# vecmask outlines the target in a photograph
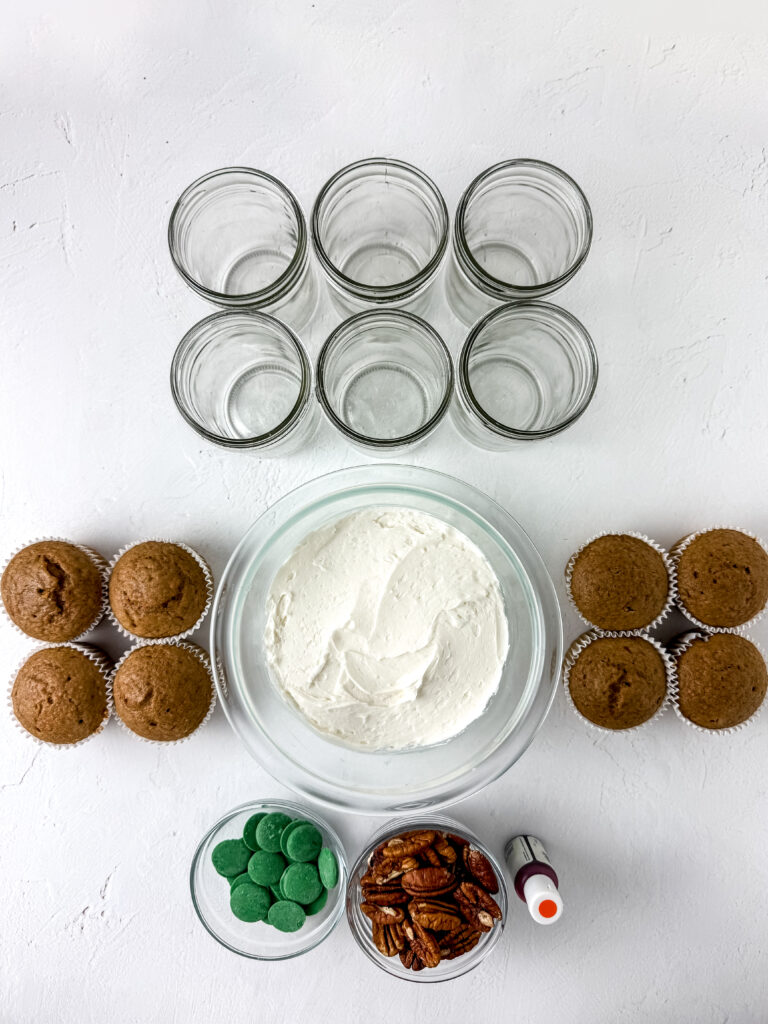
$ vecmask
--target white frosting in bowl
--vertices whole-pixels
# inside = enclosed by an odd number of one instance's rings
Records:
[[[498,686],[509,645],[507,621],[499,581],[485,556],[464,534],[431,515],[403,507],[371,508],[355,512],[309,534],[277,572],[268,594],[265,644],[268,663],[277,685],[318,730],[354,746],[373,749],[399,749],[436,743],[454,736],[481,715]]]

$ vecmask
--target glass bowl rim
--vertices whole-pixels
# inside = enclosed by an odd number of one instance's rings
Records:
[[[345,897],[345,909],[348,926],[359,948],[373,963],[390,976],[408,982],[437,984],[451,981],[464,976],[482,964],[502,939],[508,920],[510,907],[509,900],[510,894],[503,865],[483,840],[470,828],[450,817],[440,813],[432,814],[428,811],[422,814],[410,815],[397,819],[390,819],[373,833],[349,869]],[[467,964],[463,970],[458,970],[449,976],[436,976],[433,969],[426,968],[419,972],[411,971],[404,975],[389,968],[387,958],[376,954],[363,943],[354,916],[353,906],[359,885],[358,875],[362,875],[372,852],[383,841],[413,827],[450,829],[453,833],[469,840],[470,844],[486,856],[494,869],[499,885],[500,899],[498,893],[494,898],[502,911],[502,918],[498,927],[494,926],[490,938],[483,946],[482,955]],[[459,964],[462,957],[455,959]]]
[[[266,772],[304,798],[325,808],[369,815],[407,814],[428,808],[431,813],[472,795],[500,777],[523,755],[541,728],[556,696],[563,651],[562,617],[554,585],[541,556],[523,529],[504,508],[482,491],[448,474],[416,466],[392,463],[377,463],[337,470],[309,480],[278,499],[255,520],[235,548],[219,581],[211,616],[211,656],[217,692],[231,729]],[[537,686],[520,728],[512,731],[478,764],[452,781],[433,783],[426,796],[412,797],[409,802],[398,802],[390,795],[346,789],[337,782],[320,781],[304,770],[297,770],[278,745],[265,743],[262,730],[257,750],[230,705],[219,662],[222,650],[230,646],[221,606],[226,605],[229,580],[260,530],[265,517],[277,508],[290,510],[289,520],[339,495],[362,490],[404,488],[410,483],[410,490],[422,490],[459,508],[511,547],[492,519],[515,530],[515,552],[525,551],[525,567],[534,582],[546,630],[546,647],[542,654]],[[259,541],[259,550],[284,528],[284,524]],[[340,481],[345,485],[333,488],[329,485]],[[467,508],[461,498],[474,502]],[[479,501],[483,511],[473,511]]]
[[[208,934],[224,948],[247,959],[274,962],[291,959],[302,955],[316,948],[333,932],[344,912],[349,874],[347,855],[343,842],[330,824],[312,807],[289,800],[277,799],[266,799],[244,802],[221,816],[205,833],[197,845],[190,865],[189,882],[191,899],[197,917]],[[321,827],[331,840],[333,851],[339,861],[339,880],[335,897],[336,903],[321,932],[314,941],[296,951],[273,956],[250,953],[233,946],[216,933],[206,920],[198,901],[195,882],[195,872],[206,844],[219,830],[238,815],[249,810],[254,813],[268,807],[277,811],[297,812],[306,816],[312,823]],[[222,877],[222,882],[228,881]]]

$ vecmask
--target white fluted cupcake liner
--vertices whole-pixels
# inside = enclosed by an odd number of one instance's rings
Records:
[[[68,641],[53,641],[47,642],[31,636],[25,632],[13,621],[0,599],[0,612],[4,620],[21,636],[36,643],[76,643],[80,641],[99,624],[107,610],[107,603],[105,595],[105,588],[108,572],[108,562],[99,552],[85,545],[79,544],[63,537],[50,537],[46,536],[33,539],[15,548],[8,556],[0,568],[0,579],[14,557],[28,547],[34,544],[48,542],[55,542],[66,543],[78,549],[90,559],[98,570],[102,581],[102,598],[101,605],[96,617],[88,627],[75,637]]]
[[[194,549],[182,542],[165,538],[150,537],[135,541],[121,548],[113,557],[109,563],[104,585],[104,594],[106,613],[109,620],[124,637],[133,643],[142,642],[148,642],[156,639],[164,641],[175,640],[179,641],[187,638],[200,628],[208,613],[212,604],[214,592],[214,582],[211,570],[207,563]],[[195,559],[204,574],[206,590],[206,601],[204,609],[195,624],[182,632],[169,637],[157,638],[150,638],[142,637],[127,630],[117,619],[111,607],[109,599],[109,582],[115,566],[121,557],[127,552],[140,544],[148,542],[170,544],[182,549]]]
[[[677,660],[696,640],[703,639],[713,636],[717,632],[725,632],[724,630],[716,631],[701,629],[686,632],[675,637],[667,647],[672,660],[675,677],[675,694],[672,702],[677,717],[688,727],[700,733],[711,735],[725,735],[738,733],[750,726],[760,717],[767,698],[749,718],[737,725],[720,729],[711,729],[700,726],[684,716],[679,706],[679,687],[677,681]],[[765,662],[766,654],[761,645],[752,638],[742,633],[737,633],[741,638],[749,641],[758,651]],[[735,629],[728,632],[736,633]]]
[[[568,704],[576,715],[590,728],[600,734],[617,734],[636,733],[657,721],[667,710],[676,698],[676,680],[673,662],[666,649],[657,640],[643,632],[611,632],[593,629],[578,637],[571,645],[566,653],[563,665],[563,687]],[[636,638],[644,639],[658,651],[665,665],[666,681],[666,694],[660,706],[651,718],[638,725],[622,729],[612,729],[601,726],[588,719],[577,707],[570,692],[570,673],[580,654],[594,641],[603,638],[621,639]]]
[[[728,530],[743,534],[756,542],[768,555],[768,546],[759,536],[741,528],[728,525],[715,525],[689,534],[682,538],[669,551],[677,574],[677,567],[680,557],[685,549],[698,537],[715,530]],[[676,605],[679,611],[692,623],[700,629],[708,633],[720,632],[729,633],[741,633],[744,629],[754,626],[765,614],[766,608],[757,613],[754,617],[738,626],[732,627],[717,627],[709,625],[696,618],[684,605],[678,591],[676,595]]]
[[[566,592],[570,603],[580,618],[590,629],[597,630],[605,635],[620,635],[625,636],[642,635],[661,624],[675,606],[677,598],[676,573],[675,565],[671,555],[654,540],[646,535],[632,531],[618,531],[610,530],[594,535],[573,554],[567,564],[565,571]],[[573,570],[578,556],[593,542],[604,536],[629,536],[643,541],[660,554],[667,570],[668,578],[668,592],[665,605],[655,619],[645,626],[632,630],[608,631],[587,619],[575,602],[571,589]]]
[[[10,716],[16,728],[29,741],[48,748],[69,750],[83,745],[102,733],[110,718],[109,685],[112,669],[112,661],[101,649],[94,645],[70,642],[60,643],[41,643],[23,657],[16,665],[11,675],[7,690],[7,705]],[[73,743],[54,743],[42,740],[30,733],[17,718],[13,707],[12,692],[18,673],[31,657],[44,649],[71,648],[83,654],[96,665],[104,677],[107,694],[107,711],[101,725],[87,737]]]
[[[109,711],[121,728],[134,739],[147,744],[163,747],[184,743],[191,739],[204,727],[211,717],[215,709],[216,701],[216,692],[210,656],[204,649],[194,644],[175,638],[167,640],[147,640],[141,641],[125,652],[115,665],[108,680],[107,689],[107,702]],[[132,653],[141,648],[150,646],[175,646],[189,651],[195,655],[205,667],[210,680],[211,690],[211,700],[207,713],[195,730],[186,736],[173,740],[155,740],[140,736],[128,727],[122,720],[116,710],[114,700],[114,681],[118,671]]]

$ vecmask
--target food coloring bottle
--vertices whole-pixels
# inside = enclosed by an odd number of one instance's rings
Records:
[[[558,889],[558,877],[540,839],[529,835],[519,835],[509,840],[505,849],[506,862],[518,897],[526,903],[533,919],[542,924],[552,924],[561,917],[563,909],[563,902]]]

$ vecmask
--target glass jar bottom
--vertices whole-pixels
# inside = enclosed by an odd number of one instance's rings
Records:
[[[299,396],[301,385],[301,378],[289,369],[271,361],[250,367],[235,380],[225,396],[223,417],[225,432],[233,438],[258,437],[269,433],[282,423],[291,413]]]
[[[431,414],[427,385],[409,368],[393,363],[379,363],[364,368],[351,378],[342,397],[341,412],[344,422],[358,434],[368,438],[384,440],[405,437],[420,429],[428,420]]]

